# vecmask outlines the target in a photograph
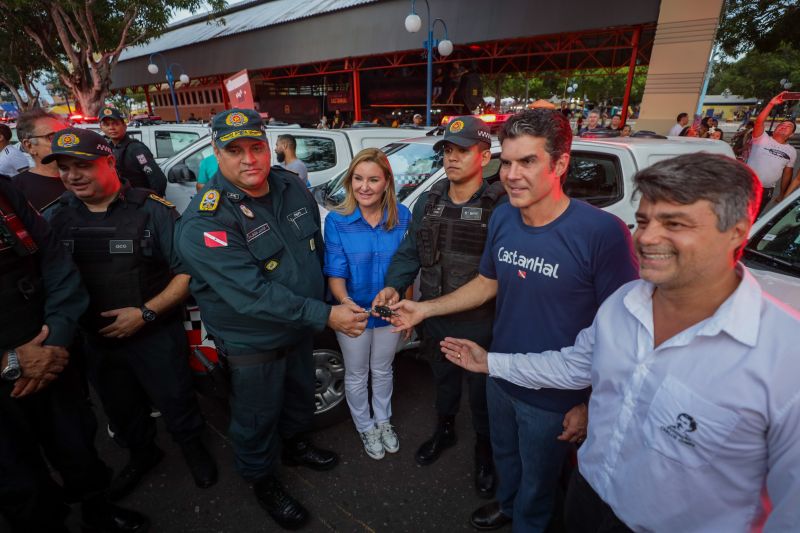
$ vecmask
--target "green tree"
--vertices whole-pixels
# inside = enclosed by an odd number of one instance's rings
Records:
[[[18,30],[23,32],[63,83],[73,94],[83,112],[90,115],[97,115],[109,91],[112,73],[121,53],[126,47],[143,43],[162,33],[176,10],[185,9],[193,12],[207,3],[217,14],[226,5],[224,0],[106,0],[0,0],[0,7],[4,16],[0,21],[0,26],[7,31]]]
[[[732,58],[754,49],[764,53],[777,50],[783,42],[796,43],[800,41],[800,3],[796,0],[726,0],[717,35],[717,41],[724,53]]]
[[[28,37],[17,28],[5,28],[0,25],[0,56],[3,60],[0,64],[0,84],[4,85],[15,100],[20,110],[27,110],[37,105],[40,92],[35,84],[47,64],[31,45]]]
[[[735,94],[747,97],[756,97],[766,102],[775,95],[783,90],[780,84],[780,80],[787,79],[793,82],[800,89],[800,51],[788,44],[783,44],[773,52],[761,52],[757,50],[753,50],[735,62],[721,62],[714,67],[708,93],[713,94],[721,94],[726,88]]]

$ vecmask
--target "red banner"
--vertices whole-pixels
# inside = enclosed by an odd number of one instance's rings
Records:
[[[253,94],[249,79],[248,71],[245,69],[230,77],[224,80],[224,84],[228,94],[231,106],[232,107],[247,109],[255,109]]]

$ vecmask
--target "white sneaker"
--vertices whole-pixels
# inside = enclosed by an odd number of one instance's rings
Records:
[[[379,428],[372,428],[372,429],[359,434],[364,445],[365,452],[372,458],[378,460],[384,458],[384,446],[381,439],[381,434]]]
[[[380,433],[382,444],[386,452],[395,453],[398,451],[400,446],[398,437],[391,424],[387,421],[378,425],[377,429]]]

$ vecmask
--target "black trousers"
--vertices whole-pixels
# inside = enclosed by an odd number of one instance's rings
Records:
[[[311,429],[315,410],[315,370],[313,356],[313,338],[310,334],[306,339],[284,349],[284,356],[274,361],[244,365],[237,362],[237,355],[229,355],[228,360],[231,367],[231,417],[229,432],[233,444],[236,469],[247,480],[257,480],[275,472],[282,440],[298,437]]]
[[[62,531],[63,521],[69,511],[68,502],[85,501],[108,488],[111,471],[99,458],[94,443],[97,424],[83,380],[74,363],[70,364],[48,388],[21,399],[10,398],[12,386],[4,381],[0,386],[0,513],[14,532]],[[63,480],[63,488],[53,480],[42,453]]]
[[[486,375],[467,371],[458,366],[453,364],[443,357],[439,349],[439,341],[437,340],[426,347],[429,352],[430,362],[436,385],[436,391],[435,408],[439,416],[455,416],[458,412],[461,399],[464,377],[466,376],[472,424],[476,434],[485,437],[489,437],[489,420],[486,393]]]
[[[188,365],[188,345],[182,321],[172,320],[162,324],[153,324],[149,331],[143,330],[133,337],[119,343],[111,343],[103,339],[91,336],[85,336],[85,347],[89,380],[99,395],[117,442],[130,449],[132,453],[152,445],[156,432],[156,424],[150,415],[152,405],[160,411],[174,440],[180,444],[200,435],[204,427],[204,421],[192,386],[191,371]]]
[[[569,533],[632,533],[631,529],[626,526],[615,514],[611,508],[604,502],[575,467],[573,471],[568,490],[564,507],[565,524]]]

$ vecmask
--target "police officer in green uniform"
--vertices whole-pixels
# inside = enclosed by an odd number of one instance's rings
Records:
[[[93,443],[97,426],[79,370],[80,365],[67,350],[73,341],[77,319],[87,307],[88,299],[75,266],[46,223],[29,205],[6,177],[0,177],[0,349],[0,473],[0,530],[18,532],[66,532],[63,522],[69,511],[68,502],[82,502],[82,523],[93,530],[113,532],[142,532],[147,530],[149,520],[141,514],[109,504],[103,494],[110,484],[110,470],[98,457]],[[50,466],[60,474],[61,487],[50,476]]]
[[[167,180],[152,154],[145,144],[133,138],[127,134],[127,128],[124,117],[118,109],[106,106],[102,109],[99,116],[101,130],[111,140],[116,161],[118,175],[127,179],[132,187],[150,189],[160,196],[165,196]]]
[[[176,252],[192,277],[191,290],[200,307],[202,318],[230,372],[232,393],[230,435],[234,445],[236,467],[242,476],[253,483],[257,500],[280,526],[291,530],[302,526],[310,517],[303,506],[285,492],[276,476],[278,451],[282,443],[282,463],[289,466],[302,465],[319,471],[333,468],[339,460],[334,453],[314,447],[307,436],[315,408],[315,373],[313,361],[313,333],[329,326],[354,337],[365,330],[368,314],[351,302],[333,307],[323,301],[325,286],[322,272],[323,248],[318,207],[295,173],[270,165],[270,151],[261,117],[254,110],[234,109],[215,115],[212,126],[212,139],[220,170],[186,208],[176,231]]]
[[[44,164],[55,160],[67,191],[46,214],[63,245],[72,253],[90,297],[88,310],[81,319],[89,377],[101,400],[118,442],[130,450],[130,461],[113,481],[109,492],[112,499],[119,499],[132,491],[146,473],[160,462],[164,454],[155,444],[156,425],[150,414],[152,404],[162,412],[168,429],[179,446],[197,486],[206,489],[217,481],[216,465],[200,439],[205,425],[193,390],[188,362],[188,347],[180,305],[188,295],[189,278],[173,255],[173,234],[177,215],[172,205],[148,190],[131,188],[127,181],[117,175],[112,149],[100,135],[87,129],[69,128],[58,133],[52,141],[52,154],[43,159]]]
[[[442,152],[443,164],[448,179],[439,181],[416,202],[408,233],[392,260],[386,275],[386,287],[376,297],[373,306],[395,304],[420,272],[421,300],[427,300],[452,292],[476,276],[487,234],[489,218],[495,206],[506,199],[501,182],[488,183],[483,178],[483,169],[490,161],[491,136],[485,122],[473,116],[462,116],[448,123],[443,139],[434,144],[434,150]],[[492,301],[475,310],[424,321],[421,330],[421,352],[430,362],[436,382],[436,408],[438,419],[434,435],[420,446],[414,457],[421,466],[436,462],[442,451],[456,443],[454,420],[460,404],[463,377],[466,372],[473,426],[476,433],[475,458],[475,486],[480,497],[491,498],[494,492],[495,482],[490,440],[485,376],[465,371],[443,358],[438,343],[446,336],[463,335],[487,348],[491,340],[494,305]]]

